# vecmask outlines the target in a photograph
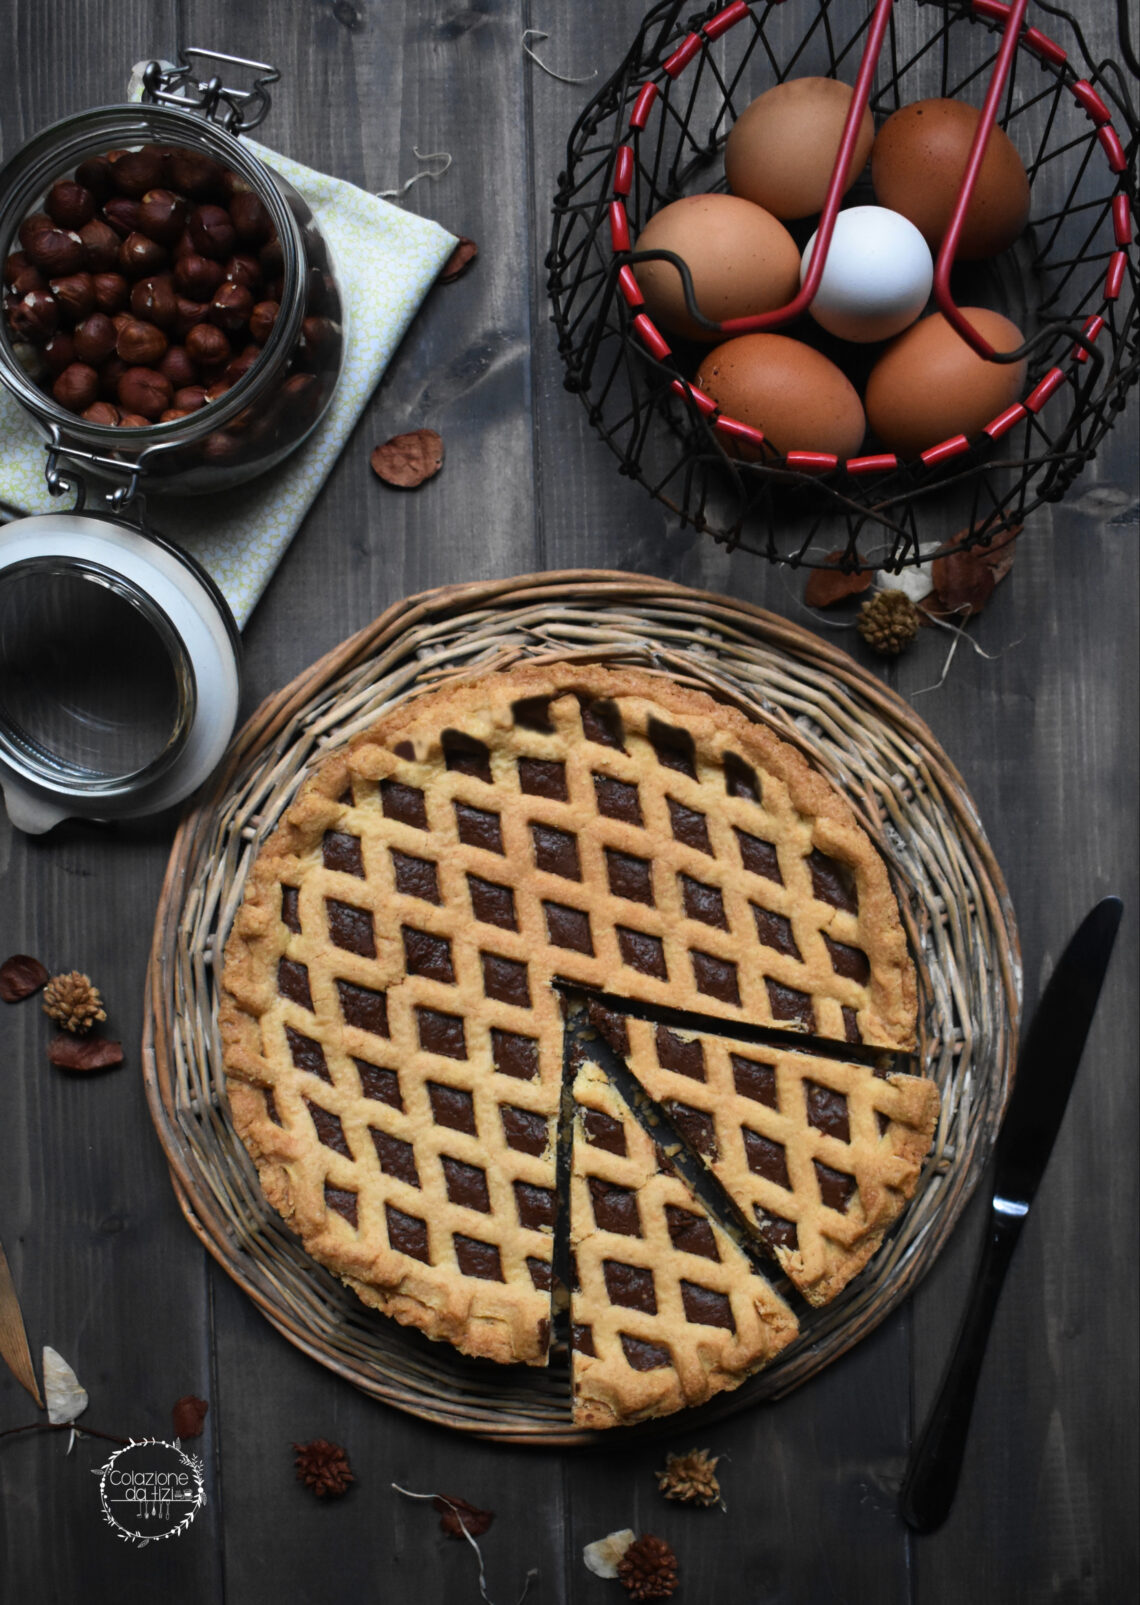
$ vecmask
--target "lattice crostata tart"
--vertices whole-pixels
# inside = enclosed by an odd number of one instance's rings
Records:
[[[915,979],[887,867],[844,800],[791,746],[735,709],[656,673],[565,661],[537,663],[442,687],[402,705],[317,768],[254,863],[227,948],[220,1017],[232,1117],[270,1200],[311,1252],[373,1306],[467,1353],[502,1362],[546,1363],[553,1311],[570,1303],[576,1420],[596,1426],[676,1409],[739,1383],[796,1334],[795,1299],[824,1302],[861,1268],[913,1191],[937,1113],[937,1089],[914,1076],[876,1075],[873,1050],[908,1053],[915,1044]],[[657,1117],[703,1165],[710,1193],[686,1182],[607,1071],[604,1051],[619,1050]],[[569,988],[609,999],[594,1064],[564,1050],[564,1000]],[[755,1267],[764,1252],[787,1279],[783,1297]]]

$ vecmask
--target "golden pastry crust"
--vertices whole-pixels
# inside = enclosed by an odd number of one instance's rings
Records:
[[[271,1201],[313,1254],[374,1306],[472,1355],[544,1364],[549,1334],[555,1131],[561,1085],[562,1023],[553,983],[556,977],[652,1003],[904,1049],[914,1042],[915,980],[886,867],[844,800],[786,743],[713,698],[642,671],[558,660],[457,682],[403,704],[318,766],[255,861],[226,949],[220,1023],[233,1118]]]

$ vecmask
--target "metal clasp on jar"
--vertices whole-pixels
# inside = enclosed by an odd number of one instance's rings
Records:
[[[259,126],[271,109],[269,86],[280,79],[280,72],[271,65],[248,58],[195,48],[179,47],[179,65],[151,59],[142,69],[141,80],[144,101],[198,111],[236,136]],[[218,62],[255,71],[259,74],[251,89],[243,90],[224,85],[219,76],[198,80],[193,62],[198,59]]]

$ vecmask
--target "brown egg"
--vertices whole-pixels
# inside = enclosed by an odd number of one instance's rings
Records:
[[[794,299],[799,284],[799,252],[787,229],[764,209],[737,197],[715,193],[687,197],[670,204],[651,217],[637,238],[635,250],[667,249],[682,258],[689,269],[698,306],[706,317],[719,321],[776,309]],[[687,313],[681,276],[670,262],[658,261],[635,265],[635,273],[652,318],[668,331],[708,343],[722,337],[701,329]]]
[[[853,93],[851,87],[833,78],[803,77],[777,84],[753,101],[738,118],[728,136],[725,151],[726,174],[731,192],[763,206],[780,219],[797,219],[819,212],[823,207]],[[870,110],[864,110],[843,191],[849,189],[865,166],[872,147],[874,127]]]
[[[778,453],[800,450],[834,454],[841,458],[857,453],[865,432],[865,418],[858,394],[842,372],[814,348],[779,334],[756,333],[738,337],[715,348],[703,358],[696,376],[696,385],[715,400],[722,413],[761,430]],[[739,447],[739,456],[760,455]]]
[[[939,312],[918,322],[891,343],[873,368],[864,394],[868,422],[885,446],[903,458],[913,458],[932,446],[962,433],[971,438],[1022,394],[1028,367],[1025,360],[1005,365],[988,361],[974,352]],[[1023,335],[1011,321],[990,309],[966,307],[961,310],[996,351],[1012,351],[1023,343]]]
[[[935,255],[949,226],[980,114],[976,107],[951,99],[935,99],[909,104],[893,114],[879,131],[871,155],[872,183],[880,205],[903,214],[918,227]],[[1009,247],[1025,227],[1030,211],[1030,189],[1025,167],[1011,139],[996,125],[991,132],[979,176],[965,219],[957,253],[958,260],[977,260],[993,256]]]

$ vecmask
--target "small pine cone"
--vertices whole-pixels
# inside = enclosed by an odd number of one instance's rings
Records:
[[[659,1489],[667,1499],[703,1506],[713,1506],[720,1500],[720,1488],[715,1473],[718,1457],[711,1457],[706,1450],[693,1450],[684,1455],[668,1454],[665,1470],[655,1472]]]
[[[99,991],[84,973],[73,971],[54,976],[47,984],[43,998],[43,1011],[69,1032],[82,1033],[88,1031],[95,1023],[105,1021],[106,1017]]]
[[[339,1446],[323,1439],[292,1445],[296,1454],[295,1467],[297,1477],[320,1498],[343,1495],[354,1480],[345,1451]]]
[[[861,606],[857,621],[858,632],[873,649],[884,655],[898,655],[917,635],[920,621],[918,609],[905,592],[898,590],[885,590],[879,592]]]
[[[651,1535],[644,1535],[629,1546],[618,1566],[618,1577],[634,1601],[666,1599],[672,1596],[676,1588],[678,1567],[674,1552],[666,1541]]]

